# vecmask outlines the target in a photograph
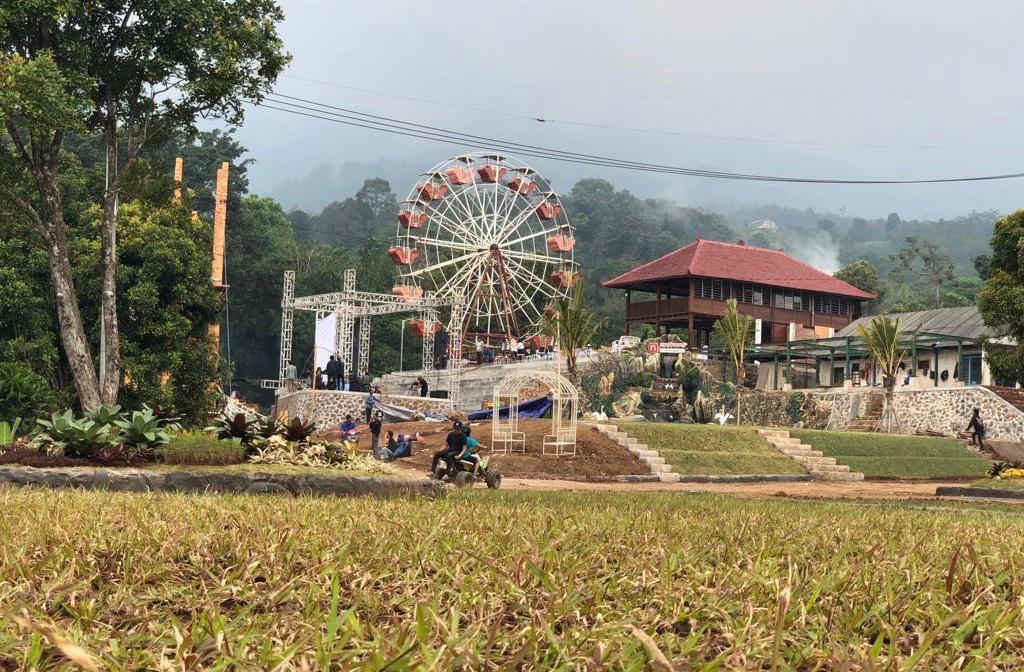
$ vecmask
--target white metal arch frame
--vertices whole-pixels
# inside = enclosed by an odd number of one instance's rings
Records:
[[[420,176],[400,209],[394,246],[389,253],[398,266],[397,284],[417,292],[432,291],[442,299],[461,292],[465,297],[466,312],[461,332],[494,343],[510,338],[525,339],[538,334],[541,315],[551,300],[564,295],[578,277],[572,251],[576,239],[558,196],[547,180],[526,164],[495,152],[477,152],[454,157],[438,164]]]
[[[495,386],[493,397],[492,432],[492,453],[525,452],[525,433],[519,430],[518,408],[522,390],[540,385],[549,388],[552,402],[552,428],[550,433],[544,437],[542,451],[543,455],[566,456],[575,456],[576,452],[578,404],[579,398],[577,389],[567,378],[556,372],[541,370],[529,370],[510,374]],[[504,406],[508,406],[508,416],[501,419],[499,410]]]

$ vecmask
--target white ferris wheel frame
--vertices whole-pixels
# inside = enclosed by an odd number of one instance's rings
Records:
[[[398,265],[397,279],[402,285],[419,287],[442,298],[461,294],[466,297],[466,317],[462,331],[474,329],[488,339],[506,335],[521,339],[538,334],[543,308],[557,298],[566,296],[567,289],[557,287],[550,276],[557,271],[576,272],[572,249],[565,252],[551,251],[546,242],[552,236],[575,236],[559,199],[547,180],[527,164],[495,152],[476,152],[454,156],[420,175],[401,208],[428,215],[420,229],[397,225],[396,245],[419,251],[415,263]],[[453,167],[468,168],[473,180],[468,184],[453,183],[447,171]],[[419,195],[422,184],[444,185],[445,193],[441,198],[430,200]],[[535,183],[535,187],[528,195],[507,185],[517,176]],[[483,180],[476,171],[487,164],[501,171],[493,182]],[[555,216],[542,220],[536,209],[542,204],[555,208]]]

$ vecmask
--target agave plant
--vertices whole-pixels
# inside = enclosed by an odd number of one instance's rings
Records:
[[[316,424],[312,421],[307,422],[297,416],[292,418],[288,424],[284,426],[284,436],[288,441],[301,443],[306,441],[316,430]]]
[[[86,414],[86,418],[100,425],[105,426],[113,425],[119,420],[123,419],[123,415],[121,412],[121,406],[117,405],[107,407],[100,407],[93,411]]]
[[[160,419],[156,417],[150,407],[144,406],[141,411],[134,411],[129,417],[116,420],[115,425],[121,430],[119,439],[128,460],[139,458],[152,459],[155,454],[155,448],[169,442],[171,436],[161,425]]]
[[[236,439],[246,446],[251,446],[257,442],[256,421],[254,416],[243,413],[237,413],[232,416],[224,415],[217,418],[214,425],[207,427],[205,431],[215,434],[218,438],[227,440]]]
[[[108,426],[99,424],[88,418],[76,419],[69,408],[63,413],[51,415],[49,420],[40,419],[36,421],[43,430],[32,443],[52,454],[64,455],[70,457],[90,457],[104,452],[117,445],[119,437],[117,432]]]
[[[21,418],[19,417],[14,419],[13,424],[4,421],[0,422],[0,447],[13,443],[13,442],[16,437],[21,424]]]

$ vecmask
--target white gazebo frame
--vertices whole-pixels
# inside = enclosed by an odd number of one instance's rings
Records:
[[[552,402],[552,430],[543,440],[542,454],[559,457],[576,455],[578,405],[579,397],[575,386],[558,372],[533,369],[513,373],[502,380],[495,386],[493,397],[492,430],[492,452],[498,454],[519,452],[525,453],[525,433],[519,430],[518,409],[521,391],[525,388],[539,384],[549,388]],[[501,418],[499,410],[504,406],[509,406],[508,418]]]

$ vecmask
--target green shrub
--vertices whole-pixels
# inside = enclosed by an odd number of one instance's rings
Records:
[[[76,419],[69,408],[63,413],[54,413],[48,420],[42,419],[37,420],[38,425],[42,428],[42,432],[35,437],[34,442],[51,454],[72,457],[100,457],[111,453],[117,444],[117,427],[112,425],[102,425],[88,418]]]
[[[170,439],[170,434],[164,427],[165,422],[155,416],[153,410],[146,406],[140,411],[135,411],[128,416],[114,420],[114,425],[121,430],[118,439],[128,459],[134,459],[138,458],[151,459],[154,455],[156,447],[167,443]]]
[[[805,396],[803,392],[795,392],[789,397],[786,408],[786,412],[793,424],[801,420],[801,411]]]
[[[213,436],[200,432],[183,432],[171,436],[167,443],[156,448],[157,460],[167,464],[224,465],[242,463],[245,459],[245,446],[234,440],[220,440]]]
[[[27,422],[32,422],[52,408],[53,396],[47,381],[27,366],[19,362],[0,363],[0,421],[12,422],[19,416]]]

